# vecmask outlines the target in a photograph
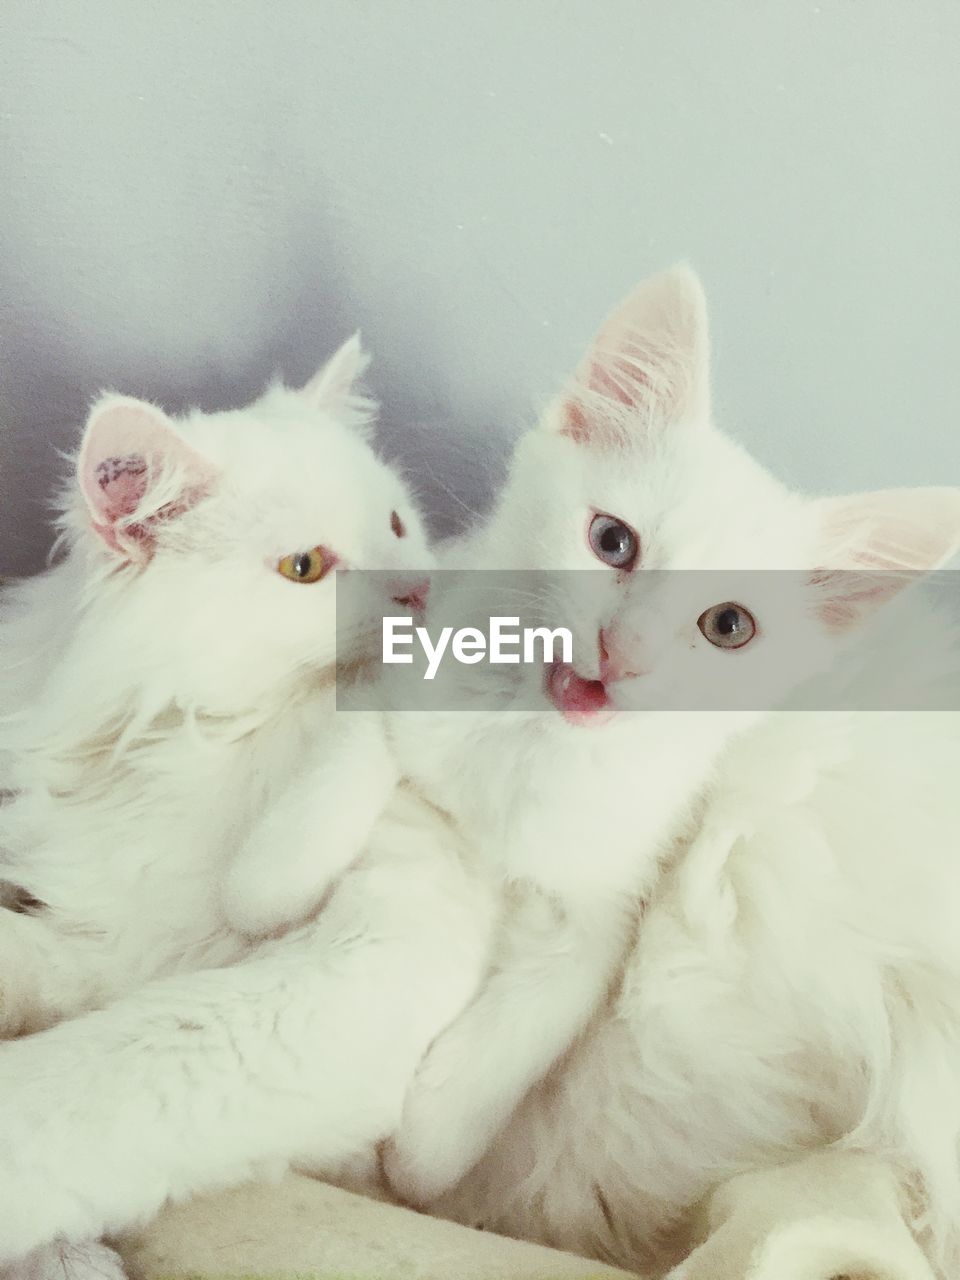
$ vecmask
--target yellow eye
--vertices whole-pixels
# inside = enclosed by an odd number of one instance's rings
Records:
[[[321,579],[332,565],[333,561],[326,554],[322,546],[316,546],[310,550],[292,553],[280,559],[277,566],[278,572],[284,577],[292,581],[305,584],[314,583]]]

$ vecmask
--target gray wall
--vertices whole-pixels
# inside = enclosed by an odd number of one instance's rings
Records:
[[[4,0],[0,9],[0,422],[0,571],[36,567],[46,544],[43,502],[60,448],[72,440],[90,396],[104,384],[154,397],[174,409],[193,401],[208,408],[244,400],[278,367],[297,379],[358,324],[377,357],[372,383],[385,402],[384,441],[410,463],[442,527],[485,498],[502,465],[506,443],[573,361],[607,308],[642,275],[682,256],[699,266],[713,298],[721,420],[796,483],[826,489],[960,479],[958,347],[960,308],[960,4],[952,0],[242,0]]]

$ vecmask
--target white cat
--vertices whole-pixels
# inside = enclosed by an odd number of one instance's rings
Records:
[[[960,1237],[960,933],[959,648],[914,592],[891,603],[896,590],[946,561],[960,545],[960,489],[932,489],[813,501],[791,494],[709,425],[705,308],[695,279],[677,271],[641,287],[606,325],[571,390],[520,445],[498,511],[466,562],[475,566],[585,568],[595,556],[614,567],[605,594],[550,578],[535,622],[574,624],[579,665],[550,669],[545,695],[559,713],[551,726],[478,716],[469,735],[456,718],[402,721],[404,763],[482,854],[555,894],[563,928],[514,923],[499,944],[508,954],[469,1009],[435,1044],[417,1074],[386,1168],[402,1197],[468,1222],[641,1268],[679,1261],[696,1238],[692,1211],[731,1176],[830,1143],[887,1156],[922,1188],[929,1253],[954,1274]],[[509,1120],[507,1084],[534,1084],[601,1003],[621,934],[596,922],[624,913],[631,858],[640,927],[619,991],[566,1061]],[[803,670],[830,673],[813,708],[877,706],[878,710],[771,715],[661,710],[715,706],[719,686],[729,707],[772,708]],[[918,1274],[923,1265],[909,1241],[889,1274]],[[859,1274],[842,1230],[831,1270]],[[512,666],[501,675],[523,705],[529,672]],[[498,1132],[492,1151],[454,1192],[442,1198]],[[935,705],[946,698],[943,714],[912,714],[909,708]]]
[[[258,876],[260,917],[309,913],[332,878],[359,852],[396,778],[377,717],[335,718],[336,572],[357,567],[386,569],[391,591],[403,599],[417,593],[430,558],[421,524],[402,479],[375,456],[370,444],[374,406],[355,389],[367,360],[354,337],[298,392],[275,386],[247,409],[172,420],[150,404],[110,394],[92,409],[61,515],[61,563],[45,574],[3,592],[0,631],[0,742],[7,801],[0,810],[0,881],[5,882],[0,922],[0,1027],[6,1035],[36,1028],[130,990],[157,974],[229,961],[249,948],[225,918],[220,899],[227,871],[227,891]],[[302,770],[317,775],[309,814],[292,815],[313,825],[310,866],[284,866],[281,845],[263,875],[263,841],[271,839],[270,804],[283,792],[288,821]],[[340,637],[343,657],[362,660],[373,639],[366,633]]]
[[[915,878],[900,856],[870,867],[871,850],[906,822],[902,805],[859,838],[860,813],[845,809],[825,839],[788,843],[783,893],[772,892],[766,841],[754,861],[754,895],[738,899],[735,859],[768,817],[807,828],[809,781],[832,771],[857,717],[786,720],[796,739],[774,751],[779,721],[749,713],[657,711],[667,693],[732,681],[739,706],[756,681],[765,706],[792,688],[798,673],[778,660],[802,638],[815,671],[846,646],[844,632],[875,607],[856,578],[820,574],[822,566],[927,569],[942,561],[960,538],[960,498],[950,490],[815,503],[791,495],[709,425],[704,304],[696,280],[677,271],[642,287],[606,327],[571,390],[520,447],[502,503],[463,563],[487,567],[585,568],[600,560],[611,568],[590,612],[547,598],[542,614],[576,624],[581,667],[555,667],[531,692],[521,669],[517,689],[540,699],[542,710],[410,718],[426,800],[404,789],[392,801],[359,865],[345,874],[317,922],[233,967],[154,983],[130,999],[0,1050],[0,1200],[13,1208],[0,1233],[0,1256],[16,1256],[57,1233],[88,1235],[148,1213],[167,1196],[244,1177],[260,1164],[294,1158],[334,1169],[398,1122],[405,1072],[471,993],[498,887],[508,880],[497,961],[477,997],[432,1048],[415,1079],[388,1168],[410,1196],[427,1200],[456,1178],[494,1138],[514,1099],[537,1081],[604,1002],[607,982],[638,924],[638,942],[615,1009],[571,1059],[575,1103],[561,1073],[533,1094],[490,1157],[498,1174],[467,1183],[457,1211],[586,1250],[637,1259],[715,1186],[736,1172],[832,1140],[867,1114],[881,1123],[872,1138],[926,1177],[934,1219],[944,1216],[943,1182],[932,1181],[934,1142],[891,1060],[892,1029],[877,993],[891,970],[909,991],[917,955],[951,981],[960,963],[953,935],[933,938],[921,906],[903,911]],[[915,725],[920,765],[908,774],[929,796],[926,834],[949,832],[957,817],[940,776],[957,737],[930,716]],[[804,590],[767,602],[741,599],[746,569],[793,569]],[[940,844],[923,839],[933,875],[920,886],[945,922],[956,918]],[[716,593],[702,598],[702,572],[653,592],[647,568],[712,570]],[[862,774],[872,792],[873,764],[894,760],[872,715]],[[807,937],[824,912],[832,927],[813,965]],[[790,924],[801,890],[813,911],[803,934]],[[729,760],[750,760],[758,764],[722,787]]]

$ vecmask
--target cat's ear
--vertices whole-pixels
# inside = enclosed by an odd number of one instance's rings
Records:
[[[554,427],[578,440],[603,442],[642,438],[654,430],[680,422],[705,423],[710,414],[709,341],[706,301],[700,280],[690,267],[680,264],[641,283],[608,318],[585,356],[551,417]]]
[[[110,549],[123,559],[145,564],[152,554],[161,524],[180,515],[212,491],[218,475],[215,465],[186,442],[168,417],[153,405],[129,397],[107,396],[95,405],[87,422],[77,462],[77,478],[95,531]]]
[[[360,383],[370,363],[370,357],[363,347],[359,331],[354,333],[308,381],[298,393],[313,406],[328,412],[348,425],[355,427],[367,438],[372,434],[377,405],[363,393]]]
[[[832,627],[843,628],[856,624],[917,579],[946,565],[960,550],[960,488],[934,487],[885,490],[821,500],[816,504],[824,569],[817,570],[813,579],[820,592],[820,613]]]

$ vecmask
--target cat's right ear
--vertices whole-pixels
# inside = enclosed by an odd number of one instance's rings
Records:
[[[360,384],[370,362],[370,355],[364,350],[359,331],[351,336],[300,390],[299,394],[314,407],[326,411],[349,425],[359,429],[365,437],[371,434],[377,405],[364,394]]]
[[[707,423],[710,414],[709,339],[706,300],[700,280],[690,267],[680,264],[641,283],[607,319],[576,372],[570,386],[548,416],[548,424],[579,441],[604,444],[640,439],[661,428],[682,422]]]
[[[77,463],[77,477],[95,533],[122,559],[144,564],[152,555],[161,522],[175,518],[211,492],[218,474],[216,466],[185,441],[171,420],[156,406],[132,398],[107,395],[94,406],[86,425]]]

